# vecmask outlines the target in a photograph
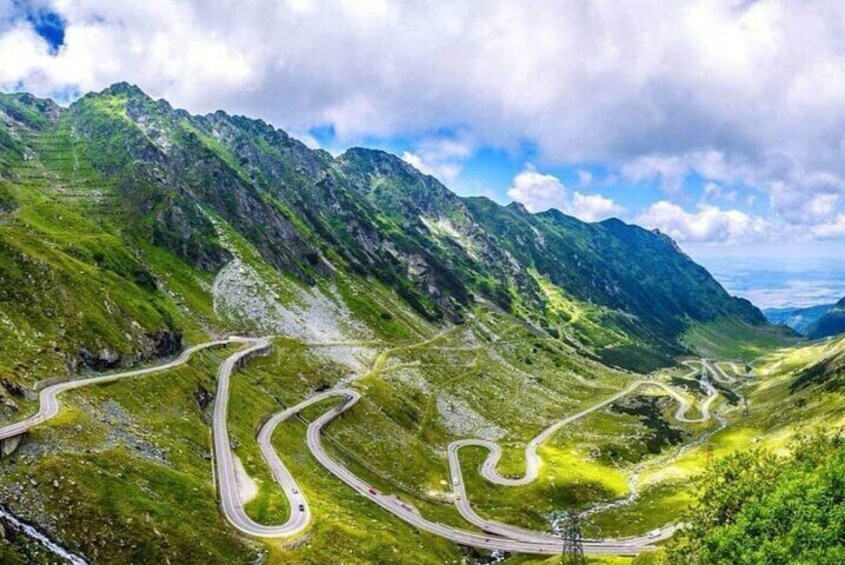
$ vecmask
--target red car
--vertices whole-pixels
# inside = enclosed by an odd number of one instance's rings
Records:
[[[377,494],[377,491],[373,488],[369,488],[368,491],[370,494],[375,495]]]

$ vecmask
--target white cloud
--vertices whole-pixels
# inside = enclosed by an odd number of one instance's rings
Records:
[[[752,241],[765,236],[768,228],[767,222],[763,218],[754,217],[737,210],[723,210],[717,207],[705,204],[699,205],[695,212],[687,212],[681,207],[668,201],[663,200],[653,204],[637,218],[637,222],[649,228],[657,228],[674,239],[684,242],[719,242],[736,243]]]
[[[472,143],[465,139],[446,137],[425,138],[417,144],[416,152],[404,151],[401,158],[422,172],[436,177],[442,182],[451,182],[461,173],[463,161],[470,157],[473,151]]]
[[[588,185],[592,182],[594,178],[593,174],[589,171],[584,169],[578,169],[577,172],[579,183],[581,185]]]
[[[263,118],[292,131],[307,131],[315,125],[332,125],[343,145],[369,137],[425,138],[430,132],[464,130],[475,146],[490,145],[508,149],[526,142],[537,148],[540,163],[596,163],[632,182],[656,180],[673,195],[681,192],[691,174],[726,187],[747,187],[768,197],[773,213],[791,224],[810,226],[832,221],[842,211],[845,188],[845,106],[841,102],[845,93],[845,4],[839,0],[807,0],[803,2],[716,0],[633,0],[613,4],[580,0],[540,3],[530,9],[513,0],[467,0],[460,2],[417,0],[289,0],[285,2],[210,0],[115,2],[111,0],[53,0],[52,4],[68,22],[65,44],[55,56],[26,24],[9,22],[10,0],[0,0],[0,62],[0,90],[21,84],[40,95],[99,89],[125,79],[194,112],[221,109]],[[461,171],[461,156],[438,160],[419,146],[409,151],[445,180]]]
[[[737,192],[734,190],[727,190],[717,183],[709,182],[705,184],[703,191],[703,200],[721,200],[729,202],[735,202],[737,198]]]
[[[840,213],[831,221],[817,225],[812,228],[812,234],[819,239],[837,239],[845,236],[845,214]]]
[[[307,14],[311,12],[314,8],[315,1],[311,0],[287,0],[287,4],[292,13],[297,14]]]
[[[622,207],[609,198],[597,194],[585,195],[576,191],[573,195],[572,201],[568,210],[570,214],[585,221],[592,222],[602,220],[607,218],[621,215],[624,211]]]
[[[663,189],[670,193],[676,193],[682,189],[687,178],[692,174],[696,174],[705,179],[731,183],[751,179],[745,161],[731,162],[723,152],[712,149],[674,154],[654,153],[638,156],[622,164],[620,168],[624,178],[635,181],[658,179]]]
[[[46,44],[27,24],[20,23],[0,37],[0,60],[4,61],[0,75],[0,87],[7,89],[20,82],[38,94],[49,95],[71,89],[84,91],[102,88],[114,82],[127,80],[139,83],[154,95],[167,96],[194,108],[213,109],[203,102],[250,91],[264,70],[258,67],[259,54],[243,38],[237,38],[232,30],[202,29],[203,6],[185,2],[112,3],[99,0],[76,2],[57,0],[54,4],[67,21],[64,45],[54,57]]]
[[[511,187],[507,193],[509,197],[524,204],[529,211],[538,212],[554,208],[588,222],[593,222],[620,215],[624,209],[611,199],[597,194],[586,195],[577,191],[570,197],[566,186],[554,175],[540,173],[534,167],[530,166],[515,176]]]
[[[635,181],[658,179],[666,190],[671,193],[679,191],[682,187],[685,179],[691,171],[691,167],[682,156],[646,155],[632,160],[621,167],[621,172],[625,178]]]
[[[418,154],[406,151],[404,151],[401,158],[424,174],[431,175],[442,181],[448,181],[454,179],[460,172],[460,167],[456,165],[447,163],[430,163],[426,161]]]
[[[812,225],[829,220],[837,214],[840,195],[834,192],[829,192],[830,188],[823,186],[816,188],[807,185],[799,186],[778,181],[771,185],[770,201],[773,208],[777,211],[790,223]]]
[[[316,150],[317,149],[324,149],[321,145],[319,141],[311,134],[307,132],[289,132],[291,136],[305,144],[308,148]]]
[[[533,166],[529,166],[514,177],[512,186],[506,191],[509,197],[523,204],[530,212],[538,212],[553,208],[561,210],[568,208],[569,204],[567,189],[557,176],[539,173]]]

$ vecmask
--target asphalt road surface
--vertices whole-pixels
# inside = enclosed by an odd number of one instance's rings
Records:
[[[529,530],[484,519],[473,510],[468,500],[459,458],[460,447],[481,446],[490,451],[480,470],[483,477],[494,484],[505,486],[523,486],[537,479],[541,462],[537,453],[539,447],[563,427],[607,406],[642,387],[652,386],[662,388],[678,402],[677,419],[684,422],[704,422],[710,418],[709,408],[719,395],[707,377],[708,373],[723,384],[736,382],[718,364],[702,359],[698,368],[688,363],[692,371],[686,376],[700,375],[699,384],[708,396],[701,405],[699,418],[690,419],[686,415],[692,405],[687,398],[664,383],[651,380],[636,381],[623,390],[580,412],[556,422],[532,439],[525,448],[526,472],[523,477],[514,479],[501,476],[496,469],[502,453],[498,444],[485,440],[470,439],[453,442],[447,449],[455,504],[463,517],[483,531],[478,533],[431,521],[423,517],[412,507],[397,497],[381,493],[330,456],[322,445],[322,430],[332,421],[353,407],[361,397],[359,392],[348,389],[335,389],[316,394],[273,415],[262,427],[257,438],[259,448],[275,479],[287,497],[291,510],[288,520],[283,524],[267,526],[257,523],[246,514],[239,494],[227,424],[230,378],[240,364],[251,356],[269,351],[273,337],[252,338],[234,337],[193,346],[172,361],[149,368],[54,384],[43,389],[39,394],[40,406],[36,414],[19,422],[0,428],[0,440],[17,436],[55,416],[59,410],[58,395],[72,389],[165,371],[182,365],[198,350],[235,343],[246,346],[227,358],[219,367],[213,419],[214,467],[221,509],[232,525],[245,534],[258,537],[281,538],[298,535],[307,528],[312,518],[308,503],[296,482],[272,446],[271,439],[277,426],[313,404],[335,397],[343,400],[308,425],[307,446],[321,465],[361,495],[418,529],[449,539],[459,544],[492,550],[540,554],[558,554],[561,550],[561,540],[548,533]],[[586,553],[632,555],[653,548],[655,543],[671,536],[677,526],[670,525],[645,536],[616,539],[585,540],[584,547]]]
[[[480,534],[436,523],[423,518],[408,505],[395,497],[385,496],[332,458],[323,447],[321,437],[323,428],[357,403],[361,395],[353,390],[335,390],[323,392],[277,414],[263,427],[259,437],[264,437],[262,451],[268,461],[275,455],[275,465],[281,469],[281,475],[291,479],[289,473],[269,445],[269,439],[275,427],[306,407],[323,400],[336,396],[343,398],[343,402],[321,416],[309,425],[307,439],[309,450],[325,468],[361,495],[417,528],[465,545],[516,552],[543,553],[558,553],[561,548],[561,541],[549,533],[533,531],[483,519],[472,508],[467,498],[458,453],[460,448],[467,445],[481,446],[490,450],[490,454],[481,468],[482,475],[493,483],[506,486],[526,485],[537,478],[540,462],[536,449],[562,427],[608,405],[642,387],[653,386],[663,389],[680,404],[675,417],[684,422],[704,422],[710,418],[709,407],[718,396],[718,391],[703,376],[712,370],[702,359],[700,368],[690,365],[691,371],[687,376],[701,375],[700,386],[709,394],[702,404],[700,418],[689,418],[685,415],[692,405],[687,398],[662,382],[646,380],[634,382],[624,390],[574,415],[556,422],[532,440],[526,447],[526,475],[519,479],[504,478],[495,471],[502,452],[497,444],[483,440],[459,440],[449,445],[448,453],[455,504],[463,517],[487,533]],[[590,553],[633,554],[652,548],[655,543],[671,536],[678,526],[670,525],[644,536],[619,539],[585,540],[585,551]]]
[[[74,380],[63,382],[46,387],[39,392],[39,409],[37,413],[21,421],[0,428],[0,440],[20,435],[32,428],[52,418],[58,414],[60,406],[58,399],[58,395],[69,390],[92,385],[104,384],[131,377],[136,377],[164,371],[177,367],[186,363],[195,352],[205,349],[235,343],[246,343],[252,341],[251,339],[234,336],[228,339],[218,340],[193,346],[185,350],[174,360],[158,365],[147,368],[89,378]]]

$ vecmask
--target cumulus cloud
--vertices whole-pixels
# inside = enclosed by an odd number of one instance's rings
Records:
[[[754,217],[737,210],[723,210],[715,206],[702,204],[693,212],[688,212],[676,204],[663,200],[653,204],[637,218],[637,222],[644,226],[659,229],[674,239],[684,242],[721,242],[736,243],[752,241],[765,235],[768,227],[767,223],[763,218]]]
[[[737,192],[734,190],[727,190],[717,183],[709,182],[705,184],[703,191],[703,200],[723,200],[729,202],[735,202],[737,198]]]
[[[537,162],[560,164],[600,163],[634,183],[655,179],[673,196],[682,191],[691,174],[727,187],[742,186],[766,195],[774,213],[793,225],[821,225],[842,212],[845,172],[845,104],[845,4],[838,0],[807,0],[803,2],[716,0],[633,0],[609,4],[584,0],[544,3],[541,9],[510,0],[429,1],[425,0],[305,0],[269,1],[189,0],[118,2],[107,0],[38,0],[60,14],[66,25],[64,43],[55,53],[25,20],[14,17],[16,2],[0,0],[0,90],[23,86],[45,96],[99,89],[120,80],[135,82],[149,92],[200,113],[220,108],[261,117],[295,131],[331,124],[341,142],[391,136],[417,140],[438,131],[464,129],[478,144],[507,148],[527,142],[538,149]],[[436,160],[419,146],[408,153],[444,178],[460,169],[461,158]]]
[[[817,191],[808,186],[803,190],[795,190],[794,186],[780,182],[775,182],[772,186],[770,199],[773,207],[788,221],[797,224],[814,224],[829,220],[836,215],[840,196],[835,192],[831,192],[823,187]]]
[[[833,220],[817,225],[812,228],[812,234],[820,239],[837,239],[845,236],[845,214],[840,213]]]
[[[568,196],[566,188],[559,178],[553,175],[540,173],[530,166],[514,177],[512,186],[507,193],[509,197],[523,204],[529,211],[537,212],[553,208],[561,209],[568,207]]]
[[[586,195],[577,191],[570,197],[567,187],[554,175],[540,173],[533,166],[529,166],[513,178],[513,182],[507,193],[509,197],[524,204],[529,211],[538,212],[554,208],[588,222],[597,221],[622,214],[623,208],[611,199],[597,194]]]
[[[423,138],[418,144],[415,151],[404,151],[401,158],[422,172],[434,176],[443,182],[448,182],[453,180],[461,173],[463,161],[470,157],[473,151],[473,145],[468,139],[447,137]]]
[[[625,210],[611,199],[597,194],[586,195],[576,191],[573,196],[568,212],[573,215],[585,221],[592,222],[602,220],[607,218],[621,215]]]

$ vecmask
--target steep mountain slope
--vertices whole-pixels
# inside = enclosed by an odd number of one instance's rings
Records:
[[[816,356],[797,373],[797,377],[790,387],[791,393],[808,390],[840,392],[845,391],[845,339],[840,339],[822,350],[821,354]]]
[[[845,297],[834,305],[807,328],[805,335],[811,339],[818,339],[836,335],[845,332]]]
[[[675,355],[682,352],[676,338],[692,325],[728,317],[756,326],[764,325],[762,314],[746,300],[729,296],[709,274],[680,251],[670,238],[614,219],[595,224],[588,224],[554,210],[534,215],[516,203],[503,208],[484,198],[472,198],[465,200],[496,239],[496,244],[510,251],[522,265],[529,266],[545,284],[544,288],[560,289],[564,295],[582,305],[599,305],[602,309],[600,314],[586,315],[594,318],[597,326],[620,328],[623,334],[593,335],[592,340],[599,346],[603,358],[615,364],[641,366],[649,358]],[[580,318],[579,312],[589,308],[582,307],[568,308],[570,320]]]
[[[521,474],[520,448],[553,422],[615,394],[637,377],[614,366],[643,371],[666,365],[695,348],[684,340],[692,332],[715,327],[741,328],[743,339],[766,335],[768,349],[780,344],[752,305],[729,295],[665,236],[614,220],[590,225],[554,211],[533,215],[517,204],[504,207],[483,198],[462,198],[391,154],[356,147],[337,157],[308,147],[266,123],[220,112],[198,117],[151,99],[132,85],[119,84],[64,108],[26,94],[0,95],[0,422],[16,421],[36,411],[35,382],[145,363],[216,336],[238,333],[278,335],[268,356],[248,362],[232,379],[229,423],[234,453],[252,480],[246,481],[247,513],[260,523],[280,523],[292,512],[259,453],[254,432],[267,415],[332,386],[355,386],[363,400],[325,435],[332,454],[384,492],[394,492],[440,523],[467,526],[452,505],[445,453],[450,442],[469,437],[503,439],[503,470]],[[0,497],[9,508],[96,562],[254,562],[263,554],[273,563],[374,562],[441,563],[469,558],[454,544],[419,532],[353,493],[321,468],[307,450],[303,422],[291,420],[272,440],[301,485],[319,520],[301,547],[255,542],[235,532],[219,513],[208,440],[217,366],[232,350],[207,350],[178,369],[67,394],[58,418],[34,429],[10,458],[0,459]],[[629,493],[625,474],[644,461],[713,426],[670,422],[675,406],[657,393],[646,392],[543,446],[544,479],[522,489],[497,489],[473,475],[471,489],[484,514],[544,530],[552,511],[610,501]],[[665,514],[642,512],[648,528],[660,526]],[[467,449],[468,469],[478,467],[483,453]],[[308,422],[325,408],[317,405],[301,415]]]
[[[589,225],[555,211],[533,215],[516,205],[504,208],[484,199],[461,199],[437,181],[387,153],[355,148],[335,159],[323,151],[314,151],[263,122],[219,113],[197,117],[150,98],[132,85],[117,84],[102,92],[85,96],[66,109],[27,95],[6,95],[3,99],[3,169],[6,176],[39,184],[39,197],[96,199],[100,205],[85,209],[85,216],[122,239],[131,250],[147,244],[166,251],[201,272],[216,273],[233,255],[219,239],[218,219],[256,248],[263,261],[298,285],[331,280],[339,270],[374,280],[393,289],[427,319],[461,321],[470,305],[485,299],[539,327],[581,344],[608,362],[638,369],[668,363],[671,357],[684,351],[677,338],[691,325],[730,316],[757,327],[765,324],[761,315],[750,303],[733,298],[664,236],[613,220]],[[7,210],[15,205],[8,188],[2,189],[0,204]]]

